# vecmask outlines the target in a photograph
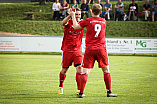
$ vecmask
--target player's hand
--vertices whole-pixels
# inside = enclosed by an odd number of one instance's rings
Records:
[[[73,9],[70,8],[68,12],[70,14],[68,15],[74,16],[76,12],[75,10],[75,12],[71,10]]]
[[[92,14],[92,10],[90,9],[91,14]]]
[[[67,13],[70,15],[70,13],[73,11],[71,10],[73,9],[69,8]]]

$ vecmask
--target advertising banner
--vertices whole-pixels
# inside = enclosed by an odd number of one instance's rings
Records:
[[[21,49],[21,40],[18,36],[18,38],[14,37],[0,37],[0,51],[20,51]]]
[[[107,38],[106,41],[106,46],[109,53],[134,53],[134,49],[133,45],[135,44],[133,40],[131,39],[121,39]]]
[[[135,53],[157,53],[157,39],[135,39]]]
[[[61,49],[62,37],[0,37],[0,51],[22,51],[37,52],[62,52]]]
[[[0,51],[16,51],[41,52],[62,52],[61,49],[62,41],[63,37],[0,37]],[[157,39],[152,38],[148,39],[144,38],[139,39],[133,38],[106,38],[106,45],[108,53],[156,53],[157,55]],[[85,52],[85,38],[83,38],[82,41],[82,51]]]

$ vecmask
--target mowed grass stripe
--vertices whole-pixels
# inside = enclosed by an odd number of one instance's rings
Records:
[[[85,90],[85,94],[86,96],[82,99],[76,99],[75,90],[76,92],[76,84],[75,77],[76,69],[72,66],[68,70],[67,77],[64,83],[64,95],[58,95],[57,93],[59,81],[59,73],[61,69],[60,65],[62,57],[61,55],[28,55],[12,54],[14,55],[8,54],[0,54],[0,75],[5,75],[0,77],[0,103],[8,103],[15,104],[19,103],[30,104],[37,104],[41,103],[42,104],[46,103],[51,104],[62,103],[66,104],[66,103],[70,104],[81,103],[93,104],[98,103],[103,103],[110,104],[108,103],[125,104],[144,104],[149,103],[154,104],[157,102],[156,97],[157,93],[156,89],[157,83],[156,84],[157,74],[156,67],[157,61],[157,57],[139,56],[109,56],[111,77],[112,77],[112,91],[117,94],[118,94],[118,98],[107,98],[106,95],[105,85],[103,79],[103,75],[102,71],[98,67],[97,61],[95,63],[95,67],[91,71],[89,75],[87,84]]]

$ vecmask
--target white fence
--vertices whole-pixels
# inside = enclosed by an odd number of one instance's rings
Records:
[[[60,48],[61,48],[62,40],[63,37],[0,37],[0,51],[16,51],[41,52],[62,52]],[[109,53],[153,53],[157,54],[157,38],[136,38],[106,38],[106,44],[108,52]],[[85,49],[85,38],[83,38],[82,46],[82,50],[84,53]]]

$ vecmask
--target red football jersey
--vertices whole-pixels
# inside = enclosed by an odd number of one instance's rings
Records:
[[[106,48],[105,35],[106,24],[106,20],[102,18],[98,17],[91,17],[93,18],[88,18],[84,20],[81,21],[80,24],[81,27],[86,27],[87,30],[86,35],[86,43],[85,41],[86,45],[86,49],[95,50],[99,49],[103,49]]]
[[[82,45],[81,47],[82,41],[82,40],[84,29],[83,28],[79,30],[74,30],[73,25],[73,24],[72,20],[69,20],[67,25],[65,26],[64,27],[64,37],[63,38],[61,50],[69,52],[77,52],[75,51],[79,52],[77,51],[82,51]]]

